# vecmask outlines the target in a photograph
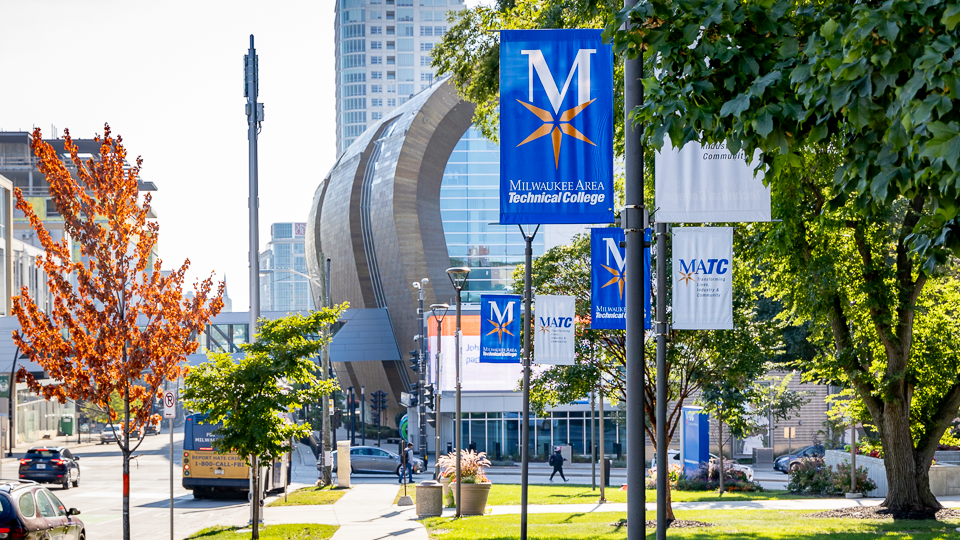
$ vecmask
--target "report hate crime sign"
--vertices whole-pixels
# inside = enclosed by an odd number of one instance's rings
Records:
[[[601,30],[575,29],[571,30],[501,30],[500,57],[501,181],[500,186],[500,224],[517,224],[613,223],[613,56],[611,46],[602,42]]]

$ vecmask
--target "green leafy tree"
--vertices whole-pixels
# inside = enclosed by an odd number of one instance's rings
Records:
[[[623,11],[606,29],[620,51],[646,56],[645,102],[635,113],[635,121],[646,126],[647,145],[659,148],[667,134],[677,147],[692,140],[713,143],[726,141],[731,150],[751,156],[759,149],[783,224],[768,228],[759,237],[766,269],[783,270],[779,276],[764,281],[773,297],[785,299],[789,313],[820,322],[821,344],[829,346],[819,375],[850,381],[865,404],[884,444],[889,491],[885,504],[897,513],[931,513],[941,507],[929,490],[929,468],[936,445],[960,406],[960,369],[950,349],[933,343],[932,357],[915,354],[921,300],[929,281],[949,272],[960,244],[958,189],[960,149],[957,69],[953,53],[958,47],[960,8],[952,1],[803,2],[794,0],[648,0]],[[630,31],[619,27],[630,18]],[[931,301],[943,302],[935,292]]]
[[[587,395],[601,384],[605,394],[618,401],[626,401],[624,331],[589,330],[591,289],[590,274],[590,235],[577,235],[571,245],[554,247],[535,260],[531,269],[533,290],[538,294],[562,294],[575,296],[577,320],[576,365],[557,366],[531,378],[531,404],[540,414],[548,407],[569,403]],[[735,266],[734,319],[735,329],[728,331],[673,331],[667,348],[668,370],[668,396],[667,439],[673,439],[679,422],[682,407],[707,385],[731,377],[730,388],[763,375],[766,360],[778,350],[779,340],[776,324],[769,320],[761,320],[756,314],[756,299],[749,286],[749,274]],[[650,339],[645,356],[645,406],[646,432],[652,443],[656,445],[656,373],[654,344]],[[514,288],[518,293],[523,287],[523,266],[514,272]],[[668,517],[674,519],[668,492]]]
[[[337,388],[334,380],[320,380],[316,373],[315,358],[327,338],[321,338],[323,329],[338,320],[346,304],[331,308],[324,308],[307,315],[294,314],[275,320],[260,319],[260,328],[252,343],[242,346],[245,355],[237,361],[226,353],[210,353],[210,361],[195,367],[186,377],[183,395],[187,408],[207,413],[206,423],[223,423],[217,431],[216,449],[221,452],[237,452],[251,466],[258,462],[278,458],[290,450],[291,440],[306,437],[310,432],[309,424],[298,425],[289,421],[289,414],[309,404],[316,403]],[[259,538],[259,504],[255,497],[253,504],[254,508],[252,538]],[[260,489],[260,470],[253,466],[253,493],[258,494]]]

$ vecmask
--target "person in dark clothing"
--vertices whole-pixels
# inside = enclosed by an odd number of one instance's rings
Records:
[[[554,454],[550,456],[549,460],[549,464],[553,466],[553,471],[550,477],[550,481],[552,482],[555,474],[559,473],[564,482],[568,482],[564,475],[562,465],[565,460],[561,453],[561,449],[556,446]]]
[[[403,483],[404,470],[408,477],[408,483],[413,483],[413,464],[414,456],[413,445],[412,443],[408,443],[406,448],[403,453],[403,465],[400,470],[399,483]]]

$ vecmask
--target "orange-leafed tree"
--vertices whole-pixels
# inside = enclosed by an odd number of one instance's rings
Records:
[[[103,135],[95,139],[100,145],[99,159],[80,159],[77,146],[66,131],[64,140],[74,174],[49,143],[43,142],[39,128],[33,132],[32,149],[49,184],[50,196],[64,222],[64,240],[55,241],[20,190],[16,190],[16,206],[26,215],[46,252],[36,263],[45,272],[52,300],[49,312],[43,312],[25,287],[12,306],[22,328],[14,333],[14,341],[30,359],[41,366],[54,383],[42,385],[21,366],[17,378],[48,399],[89,401],[125,426],[117,440],[123,456],[123,538],[130,540],[129,460],[141,442],[131,439],[131,432],[152,419],[151,407],[166,380],[175,380],[186,373],[185,356],[194,352],[199,344],[190,335],[203,330],[209,319],[222,309],[223,282],[217,286],[211,277],[193,284],[195,296],[185,300],[182,289],[190,260],[168,275],[161,274],[161,260],[153,260],[160,226],[150,218],[150,193],[140,198],[138,181],[142,160],[138,157],[133,167],[126,162],[126,151],[119,136],[114,137],[108,124]],[[123,398],[122,415],[109,405],[114,392]],[[76,254],[71,250],[69,239],[79,248]]]

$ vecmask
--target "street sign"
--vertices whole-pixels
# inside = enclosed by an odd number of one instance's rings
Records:
[[[166,391],[163,396],[163,405],[164,403],[163,416],[165,418],[176,418],[176,394],[172,391]]]
[[[796,428],[794,427],[785,427],[784,430],[784,438],[788,439],[792,439],[796,438]]]

